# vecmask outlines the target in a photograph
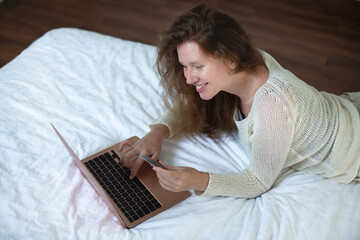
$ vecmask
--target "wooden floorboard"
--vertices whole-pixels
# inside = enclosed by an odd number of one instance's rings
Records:
[[[350,0],[300,0],[296,1],[286,0],[271,1],[267,0],[210,0],[209,2],[227,12],[241,23],[250,36],[256,46],[268,52],[276,58],[279,63],[302,79],[318,89],[338,94],[348,91],[360,91],[360,1]],[[156,44],[158,34],[168,26],[171,19],[179,13],[202,1],[188,0],[181,1],[167,0],[53,0],[5,0],[0,5],[0,67],[4,66],[19,54],[35,40],[51,29],[62,27],[74,27],[98,32],[125,39],[151,44]]]

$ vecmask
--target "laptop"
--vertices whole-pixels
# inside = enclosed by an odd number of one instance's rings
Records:
[[[131,170],[121,165],[120,160],[120,155],[118,151],[118,143],[86,158],[81,161],[51,122],[51,125],[69,153],[76,165],[87,179],[92,186],[104,200],[108,206],[118,218],[123,227],[128,228],[132,228],[150,218],[179,203],[187,198],[191,195],[189,191],[179,192],[174,192],[168,191],[162,188],[155,173],[149,163],[144,162],[136,175],[133,179],[128,178]]]

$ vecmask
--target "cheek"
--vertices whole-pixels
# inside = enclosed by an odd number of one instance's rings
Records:
[[[203,81],[207,81],[210,80],[213,76],[212,77],[213,73],[212,74],[211,70],[207,69],[203,69],[203,70],[198,72],[198,74],[197,74],[199,78],[205,80]]]
[[[212,73],[213,79],[214,77],[217,81],[222,82],[226,80],[227,78],[228,80],[229,75],[227,71],[223,68],[218,68]]]
[[[184,67],[183,72],[183,74],[186,80],[187,78],[187,71]]]

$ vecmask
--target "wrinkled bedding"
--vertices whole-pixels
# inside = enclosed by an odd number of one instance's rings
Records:
[[[142,136],[149,130],[148,125],[165,111],[159,79],[155,69],[156,47],[78,29],[62,28],[50,31],[37,40],[12,61],[0,69],[0,157],[0,239],[241,239],[360,239],[360,184],[339,184],[332,180],[303,172],[296,172],[289,169],[284,170],[272,189],[260,197],[253,199],[240,199],[224,197],[207,198],[194,195],[176,206],[152,218],[132,229],[123,229],[114,215],[76,167],[50,126],[50,122],[54,123],[81,159],[133,135]],[[248,157],[236,138],[229,137],[217,143],[202,135],[192,136],[182,135],[165,141],[160,158],[168,164],[192,167],[204,171],[227,173],[241,171],[248,163]]]

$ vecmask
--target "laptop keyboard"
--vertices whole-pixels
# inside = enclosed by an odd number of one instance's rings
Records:
[[[107,193],[128,219],[131,223],[161,207],[161,205],[153,195],[151,194],[137,177],[130,179],[129,177],[130,173],[130,169],[122,166],[114,160],[116,159],[120,159],[113,149],[112,151],[85,162],[85,165],[88,169],[102,186]]]

